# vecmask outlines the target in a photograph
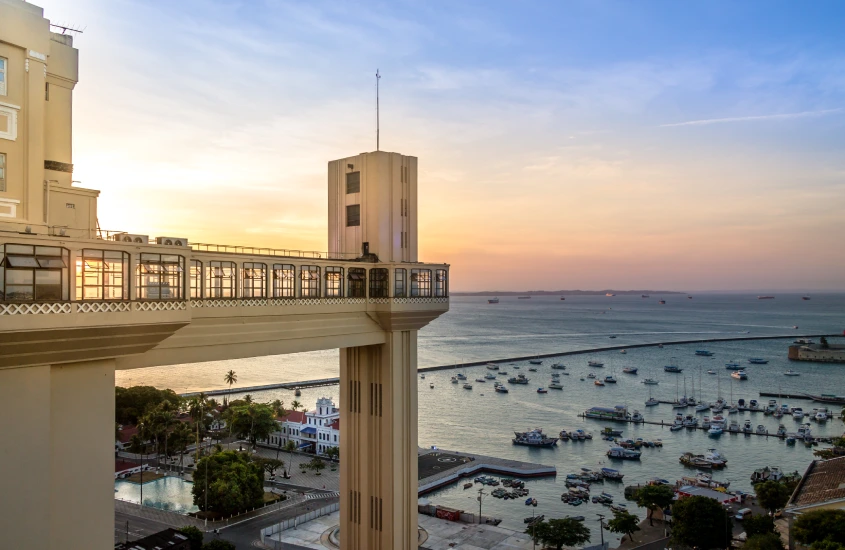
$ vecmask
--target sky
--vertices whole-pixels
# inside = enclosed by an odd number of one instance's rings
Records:
[[[40,0],[48,19],[86,29],[74,39],[80,54],[80,81],[74,93],[74,178],[100,191],[99,221],[102,228],[154,235],[181,236],[197,242],[327,250],[326,162],[375,149],[375,69],[381,72],[381,149],[419,157],[419,259],[450,264],[452,290],[608,289],[845,291],[845,61],[845,5],[840,2],[510,1],[419,2]]]

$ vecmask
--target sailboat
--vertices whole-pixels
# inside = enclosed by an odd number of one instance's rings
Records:
[[[679,382],[677,378],[676,379],[676,398],[673,404],[673,408],[677,409],[678,408],[686,408],[686,402],[685,397],[683,401],[679,399],[678,389],[679,383]]]
[[[732,379],[730,382],[730,403],[728,411],[729,414],[735,414],[739,412],[739,409],[737,404],[733,402],[732,383]]]
[[[659,401],[652,396],[652,389],[649,385],[649,399],[644,403],[647,407],[659,405]]]

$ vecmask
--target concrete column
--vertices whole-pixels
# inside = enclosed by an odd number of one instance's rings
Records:
[[[4,504],[0,522],[5,547],[43,550],[105,548],[113,546],[114,494],[113,490],[114,438],[114,360],[101,360],[54,366],[41,366],[0,370],[0,472],[0,498]]]
[[[417,330],[389,332],[387,344],[342,349],[340,354],[341,490],[340,523],[341,547],[345,550],[411,550],[418,548],[417,488]]]

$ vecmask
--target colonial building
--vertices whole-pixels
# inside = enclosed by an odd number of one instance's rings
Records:
[[[265,444],[275,447],[286,445],[288,441],[293,441],[299,450],[324,455],[329,448],[340,446],[340,412],[331,399],[327,398],[321,398],[317,400],[315,409],[306,412],[290,411],[284,416],[277,419],[280,424],[280,431],[273,433]]]

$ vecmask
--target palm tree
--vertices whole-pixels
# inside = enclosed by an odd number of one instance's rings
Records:
[[[253,403],[253,399],[251,395],[252,394],[246,394],[243,399],[245,403],[249,404]]]
[[[275,415],[278,416],[283,416],[285,411],[284,409],[284,405],[283,401],[277,399],[272,402],[271,406]]]
[[[230,386],[230,394],[232,389],[233,384],[237,382],[237,376],[234,370],[229,370],[224,376],[224,382]]]
[[[297,411],[298,409],[303,407],[303,406],[298,400],[294,400],[291,404],[291,407],[293,411]]]
[[[284,450],[289,452],[291,458],[289,462],[290,465],[293,466],[293,452],[297,447],[295,442],[291,440],[288,440],[285,445]],[[287,472],[285,469],[285,475],[287,478]]]

